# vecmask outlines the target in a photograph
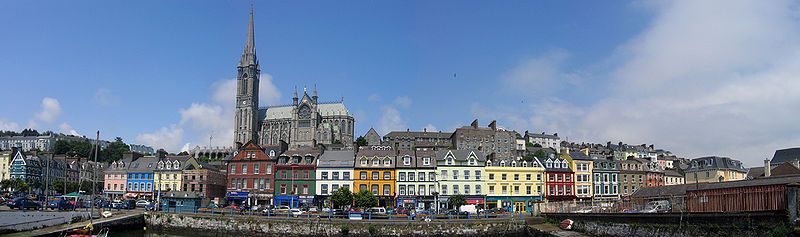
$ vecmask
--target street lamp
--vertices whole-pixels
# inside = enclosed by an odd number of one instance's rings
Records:
[[[439,193],[435,191],[432,193],[434,196],[435,213],[436,214],[440,213],[439,212],[439,208],[438,197]]]

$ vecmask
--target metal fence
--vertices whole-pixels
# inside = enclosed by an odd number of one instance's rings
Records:
[[[355,216],[362,220],[381,220],[404,221],[448,220],[466,220],[489,219],[520,219],[532,215],[529,213],[511,213],[495,214],[486,212],[476,214],[472,213],[452,214],[420,214],[416,215],[398,214],[381,214],[357,212],[305,212],[301,214],[295,214],[283,211],[279,212],[258,210],[238,210],[227,208],[221,208],[211,209],[203,208],[190,210],[190,209],[169,208],[163,209],[154,212],[169,213],[206,214],[217,215],[240,216],[249,216],[267,219],[349,219],[353,220]]]
[[[686,212],[685,196],[671,196],[667,197],[647,198],[640,199],[600,200],[578,200],[555,202],[538,203],[541,212],[546,213],[638,213],[661,212]]]

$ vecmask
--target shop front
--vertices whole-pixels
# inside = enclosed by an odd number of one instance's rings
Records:
[[[413,196],[401,196],[396,199],[396,203],[395,207],[397,208],[404,209],[416,209],[417,207],[417,198]]]
[[[249,203],[252,205],[257,205],[263,207],[267,206],[271,206],[273,204],[272,200],[273,196],[273,194],[267,193],[250,193],[248,196],[250,200],[249,199]]]
[[[517,196],[490,196],[486,198],[487,208],[492,209],[496,208],[498,209],[502,209],[509,212],[518,213],[530,212],[533,211],[534,205],[542,201],[542,198],[539,196],[523,197]]]
[[[290,195],[278,195],[280,196],[275,196],[274,201],[274,206],[276,207],[283,206],[287,206],[291,208],[295,208],[299,206],[299,198],[298,196]]]
[[[238,192],[234,191],[232,192],[227,192],[226,195],[226,200],[229,205],[236,205],[241,206],[241,205],[246,203],[248,199],[249,193],[250,192]]]

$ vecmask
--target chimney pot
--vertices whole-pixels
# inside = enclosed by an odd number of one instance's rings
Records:
[[[765,159],[764,162],[764,177],[770,177],[771,175],[771,161],[769,159]]]

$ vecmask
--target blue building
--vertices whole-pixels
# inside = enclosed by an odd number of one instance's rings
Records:
[[[39,157],[35,155],[28,156],[20,149],[14,149],[11,160],[9,170],[11,180],[12,179],[20,179],[25,181],[29,183],[36,182],[40,182],[42,178],[42,172],[41,161]]]
[[[161,195],[161,205],[160,210],[166,212],[193,212],[202,206],[202,194],[192,192],[174,191],[170,191]]]
[[[134,198],[152,197],[154,186],[154,170],[158,160],[157,157],[148,156],[139,158],[131,162],[128,166],[126,192],[125,197]]]

